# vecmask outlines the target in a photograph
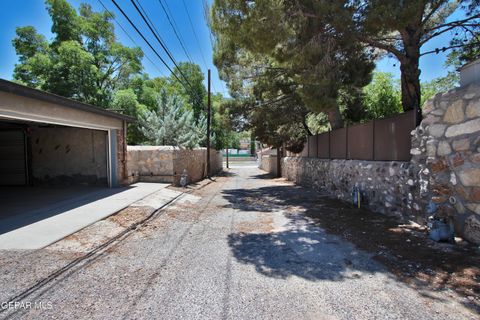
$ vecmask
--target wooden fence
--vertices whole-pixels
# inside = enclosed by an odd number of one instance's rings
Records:
[[[410,153],[411,145],[411,131],[415,129],[414,111],[410,111],[388,118],[375,120],[365,123],[334,130],[321,134],[308,137],[307,141],[301,155],[303,157],[307,157],[327,159],[349,159],[362,160],[385,161],[409,161],[411,157]]]

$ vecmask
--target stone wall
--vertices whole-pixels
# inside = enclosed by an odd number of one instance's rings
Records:
[[[277,175],[277,156],[275,155],[268,154],[266,155],[261,156],[261,160],[259,164],[259,168],[263,170],[268,172],[273,175]]]
[[[454,224],[456,233],[473,242],[480,243],[480,85],[471,85],[469,86],[452,90],[446,93],[436,95],[433,99],[427,101],[423,107],[423,113],[424,119],[419,127],[413,132],[412,143],[412,163],[418,167],[418,183],[421,187],[420,192],[426,206],[430,201],[435,205],[440,215],[450,218]]]
[[[117,163],[117,180],[118,184],[123,185],[128,184],[127,178],[127,152],[126,148],[127,148],[126,142],[125,131],[123,130],[117,130],[116,138],[117,144],[117,157],[116,155]]]
[[[203,179],[206,175],[206,148],[200,148],[192,150],[169,146],[127,146],[127,170],[129,178],[129,182],[132,183],[139,181],[150,182],[166,182],[178,185],[180,176],[185,168],[188,174],[189,182],[195,182]],[[211,150],[210,158],[212,175],[222,170],[222,163],[223,161],[221,152],[215,150]]]
[[[417,190],[415,183],[415,171],[412,165],[407,162],[362,161],[358,160],[327,160],[315,158],[295,157],[285,157],[283,161],[282,176],[301,185],[319,190],[330,194],[342,200],[352,202],[352,194],[355,187],[359,189],[361,196],[361,205],[367,207],[376,212],[415,219],[415,214],[421,209],[415,201]]]
[[[453,222],[456,234],[474,243],[480,243],[480,85],[471,85],[437,95],[423,106],[423,121],[412,133],[411,162],[394,162],[343,160],[327,160],[299,157],[287,157],[283,159],[282,175],[292,181],[324,191],[346,201],[352,201],[352,190],[356,185],[361,190],[363,203],[376,212],[391,214],[425,223],[429,215],[427,208],[436,208],[439,215],[447,217]]]

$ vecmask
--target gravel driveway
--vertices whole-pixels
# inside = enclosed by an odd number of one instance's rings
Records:
[[[266,178],[260,170],[253,168],[235,168],[205,187],[182,197],[152,220],[105,249],[49,278],[48,282],[38,283],[82,253],[49,248],[33,252],[0,252],[0,303],[36,284],[20,301],[33,304],[0,312],[0,317],[31,319],[280,319],[478,319],[478,315],[460,303],[453,293],[417,290],[398,280],[370,255],[338,237],[328,234],[313,223],[304,213],[305,209],[297,199],[306,191],[285,181]],[[321,207],[322,197],[310,199]]]

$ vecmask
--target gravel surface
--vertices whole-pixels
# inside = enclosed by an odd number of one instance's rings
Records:
[[[455,293],[438,291],[418,291],[399,280],[369,254],[338,236],[325,232],[305,213],[307,204],[294,201],[306,191],[281,180],[268,179],[256,168],[240,168],[231,170],[203,188],[183,196],[152,220],[107,248],[56,275],[51,281],[39,285],[19,302],[44,302],[41,306],[24,309],[20,307],[0,313],[0,317],[30,319],[311,319],[478,319],[478,314],[458,302]],[[84,252],[65,251],[66,246],[63,251],[48,249],[32,252],[0,252],[0,301],[4,301],[26,289],[35,279],[39,281]],[[277,193],[273,187],[290,188],[291,192]],[[310,199],[318,206],[323,199],[319,197]],[[270,187],[270,192],[259,192]]]

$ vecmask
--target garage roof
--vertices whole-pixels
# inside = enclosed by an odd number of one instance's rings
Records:
[[[30,98],[36,99],[65,106],[71,108],[98,114],[114,118],[125,120],[129,122],[134,122],[135,118],[110,111],[104,109],[99,107],[77,101],[61,96],[36,89],[32,88],[9,81],[0,78],[0,90],[5,92]]]

